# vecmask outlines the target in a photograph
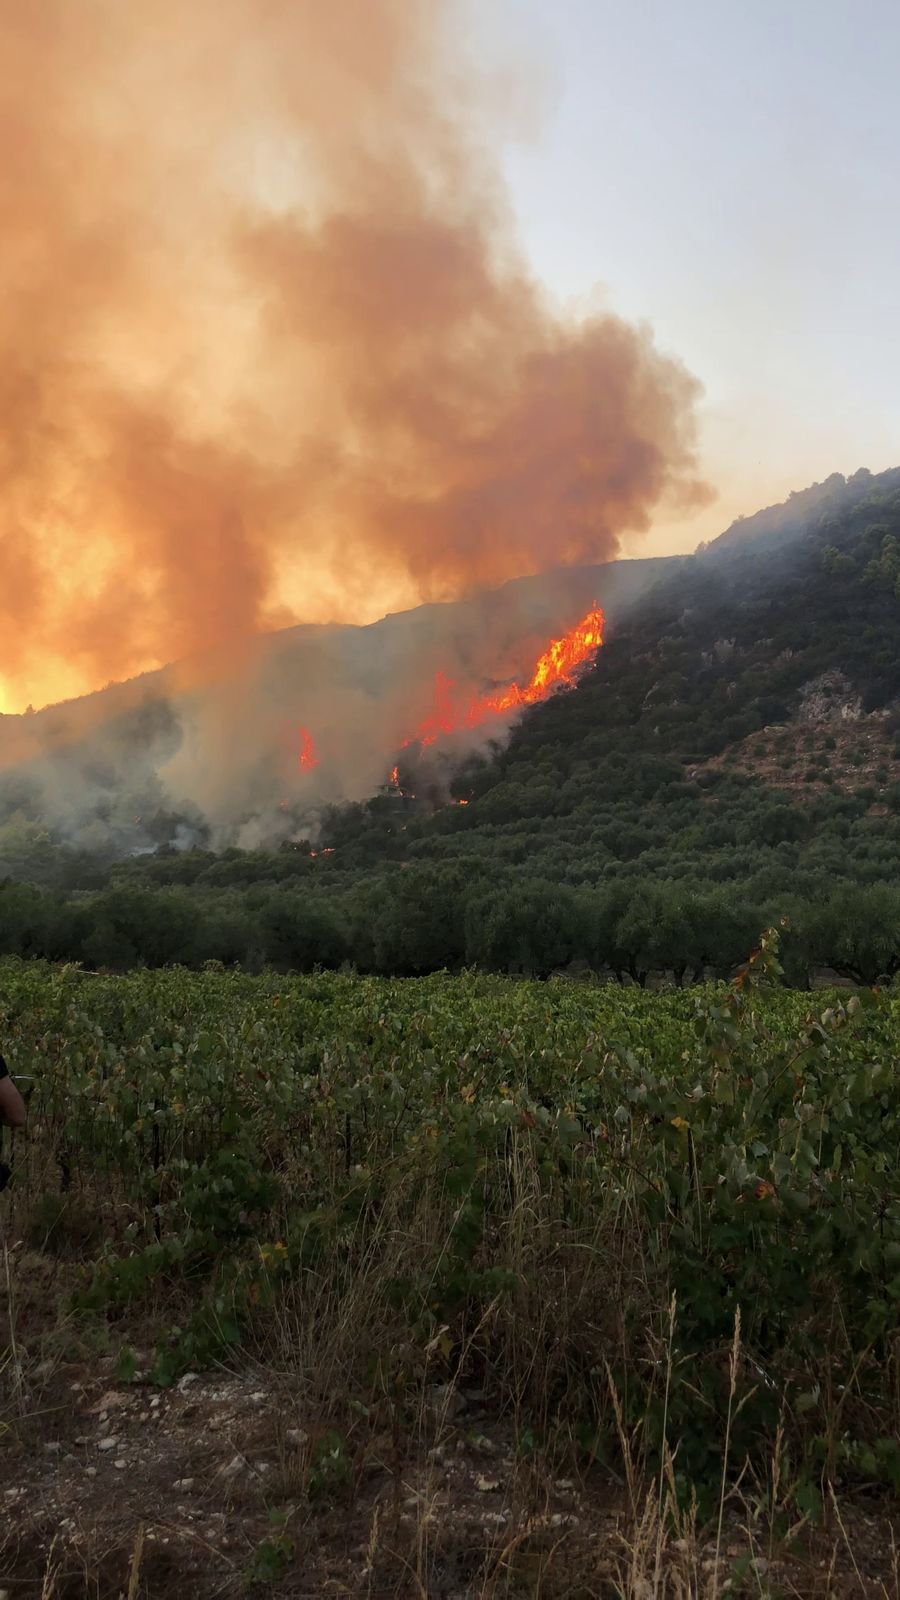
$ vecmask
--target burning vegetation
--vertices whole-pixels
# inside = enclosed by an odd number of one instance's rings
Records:
[[[320,764],[313,738],[310,732],[304,725],[299,728],[299,766],[301,771],[306,772],[313,770]]]
[[[463,730],[476,728],[492,719],[512,714],[544,699],[556,689],[571,685],[578,671],[603,644],[604,614],[595,603],[581,621],[561,637],[551,640],[540,656],[528,682],[523,686],[515,684],[480,695],[456,691],[453,681],[440,670],[435,676],[433,705],[411,736],[403,741],[403,749],[415,744],[425,747],[433,744],[441,738]]]
[[[454,736],[463,735],[488,723],[509,717],[545,699],[558,689],[572,686],[579,672],[603,644],[604,614],[595,602],[584,617],[560,637],[551,639],[536,661],[533,671],[525,684],[514,683],[480,694],[457,684],[441,669],[435,674],[432,707],[420,720],[412,733],[402,740],[400,750],[424,750]],[[316,744],[310,729],[301,725],[299,729],[300,752],[299,767],[304,774],[320,766]],[[402,792],[399,764],[395,763],[390,772],[387,788]]]

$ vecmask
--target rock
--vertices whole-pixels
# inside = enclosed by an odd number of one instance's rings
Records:
[[[102,1452],[106,1452],[115,1448],[118,1442],[117,1438],[112,1436],[99,1439],[97,1448]]]
[[[292,1428],[285,1431],[285,1437],[286,1443],[294,1448],[301,1448],[308,1443],[309,1436],[306,1431],[301,1428]]]
[[[238,1453],[228,1462],[221,1465],[215,1475],[217,1480],[226,1482],[235,1479],[247,1466],[245,1458]]]
[[[186,1493],[193,1490],[196,1480],[192,1477],[187,1477],[175,1481],[173,1487],[176,1492],[182,1492]]]
[[[44,1452],[48,1454],[59,1454],[62,1450],[62,1444],[58,1441],[46,1441],[43,1446]]]
[[[116,1390],[110,1390],[105,1392],[92,1408],[95,1413],[105,1414],[114,1409],[120,1408],[128,1404],[129,1394]]]
[[[802,723],[845,722],[856,722],[863,719],[862,700],[845,674],[840,669],[827,671],[803,685],[800,691],[800,704],[797,714],[797,720]]]
[[[499,1480],[487,1478],[486,1476],[480,1475],[475,1478],[475,1486],[478,1491],[484,1493],[493,1492],[499,1489]]]
[[[199,1380],[199,1374],[189,1371],[180,1378],[177,1385],[178,1392],[183,1393],[193,1384]]]
[[[124,1470],[126,1463],[123,1458],[118,1458],[114,1463],[114,1468],[117,1470]]]
[[[428,1395],[428,1401],[431,1408],[437,1415],[447,1418],[453,1418],[465,1408],[466,1400],[453,1383],[449,1383],[431,1385]]]
[[[151,1410],[157,1410],[161,1404],[161,1398],[158,1396],[153,1396],[149,1402]]]
[[[557,1512],[552,1515],[550,1519],[550,1527],[557,1528],[562,1526],[573,1527],[579,1526],[579,1518],[569,1513],[563,1513]]]
[[[262,1404],[266,1398],[266,1393],[263,1391],[256,1391],[249,1396],[250,1403],[256,1405]]]
[[[481,1434],[476,1436],[471,1440],[472,1448],[481,1454],[488,1455],[492,1455],[496,1454],[497,1448],[493,1441],[485,1435]]]
[[[93,1466],[89,1466],[85,1469],[87,1476],[93,1478],[97,1476],[97,1468]]]

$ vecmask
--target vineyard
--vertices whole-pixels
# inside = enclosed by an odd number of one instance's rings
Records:
[[[778,937],[771,933],[734,984],[656,994],[599,985],[440,975],[419,980],[164,971],[115,978],[24,962],[0,967],[0,1042],[11,1072],[31,1081],[28,1138],[16,1138],[5,1208],[11,1436],[36,1449],[25,1423],[33,1369],[72,1371],[87,1349],[122,1388],[176,1396],[194,1373],[264,1371],[300,1405],[306,1422],[292,1492],[267,1490],[264,1509],[278,1531],[258,1538],[241,1581],[290,1585],[290,1573],[336,1506],[343,1523],[372,1491],[370,1451],[377,1442],[398,1529],[405,1514],[398,1485],[420,1459],[440,1460],[441,1430],[472,1393],[511,1461],[538,1480],[611,1484],[637,1530],[652,1499],[668,1542],[651,1553],[658,1566],[693,1526],[722,1530],[736,1493],[769,1528],[828,1528],[833,1505],[900,1494],[900,1103],[897,1056],[900,1001],[880,993],[805,996],[778,986]],[[367,1593],[523,1593],[512,1556],[496,1572],[485,1555],[470,1588],[441,1588],[419,1529],[390,1584],[372,1554]],[[570,1592],[638,1595],[624,1563],[604,1586]],[[36,1310],[28,1286],[52,1282],[50,1301]]]

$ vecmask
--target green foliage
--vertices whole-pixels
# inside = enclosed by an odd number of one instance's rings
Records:
[[[406,1234],[417,1242],[400,1267],[386,1255],[380,1289],[395,1351],[439,1347],[446,1361],[478,1337],[479,1362],[505,1404],[513,1392],[525,1425],[545,1426],[548,1404],[587,1438],[615,1439],[605,1372],[612,1372],[629,1427],[641,1426],[650,1453],[661,1445],[665,1307],[677,1296],[667,1428],[687,1482],[714,1482],[728,1401],[728,1352],[738,1307],[742,1326],[739,1390],[732,1434],[735,1459],[762,1459],[783,1422],[799,1498],[823,1473],[890,1484],[898,1477],[896,1356],[900,1306],[900,1212],[895,1183],[900,1121],[896,1044],[900,999],[872,993],[808,996],[781,989],[788,934],[769,932],[731,984],[653,994],[634,987],[443,976],[403,981],[321,974],[302,979],[180,972],[94,979],[74,969],[11,964],[0,968],[0,1031],[11,1068],[36,1078],[27,1165],[16,1173],[15,1204],[26,1206],[60,1182],[58,1155],[96,1225],[76,1303],[119,1324],[128,1311],[166,1316],[152,1375],[159,1384],[221,1360],[264,1333],[280,1297],[325,1279],[336,1287]],[[877,967],[885,954],[879,930],[897,910],[886,889],[853,920],[838,901],[826,908],[856,965]],[[678,934],[659,903],[618,908],[624,959],[654,961]],[[352,1477],[347,1442],[339,1433],[324,1435],[311,1456],[309,1494],[334,1497]],[[725,898],[709,938],[738,939],[739,920]],[[530,1351],[525,1370],[509,1368],[505,1327]],[[391,1365],[391,1393],[415,1364]],[[126,1345],[118,1373],[133,1377],[134,1358]]]
[[[276,1510],[270,1513],[273,1532],[259,1543],[254,1551],[248,1575],[251,1584],[271,1585],[282,1579],[293,1560],[295,1553],[295,1544],[285,1531],[285,1514]]]
[[[312,1500],[333,1498],[348,1486],[351,1476],[351,1463],[345,1439],[337,1429],[329,1429],[317,1442],[312,1455],[308,1484],[308,1494]]]

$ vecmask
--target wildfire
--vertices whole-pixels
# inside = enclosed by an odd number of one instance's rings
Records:
[[[413,744],[430,745],[442,736],[463,728],[475,727],[495,716],[526,707],[545,699],[558,687],[571,685],[579,669],[603,643],[604,615],[595,603],[585,617],[562,637],[552,640],[539,658],[528,683],[523,686],[516,684],[483,696],[475,696],[466,701],[453,696],[453,681],[440,671],[436,674],[433,707],[410,737],[404,741],[403,747]]]
[[[527,684],[514,684],[484,695],[454,694],[454,682],[442,670],[435,674],[433,708],[420,722],[413,734],[403,741],[402,749],[414,744],[427,746],[458,730],[475,727],[495,717],[519,710],[548,698],[555,689],[572,684],[579,670],[603,644],[604,615],[595,603],[584,618],[564,635],[551,641],[538,659]],[[319,765],[319,757],[310,730],[300,725],[299,768],[308,772]],[[398,765],[394,765],[390,772],[389,787],[412,799],[401,787]],[[466,805],[469,801],[460,799],[458,805]]]
[[[320,764],[311,733],[307,728],[301,725],[299,729],[300,746],[298,759],[300,769],[304,771],[310,771]]]

